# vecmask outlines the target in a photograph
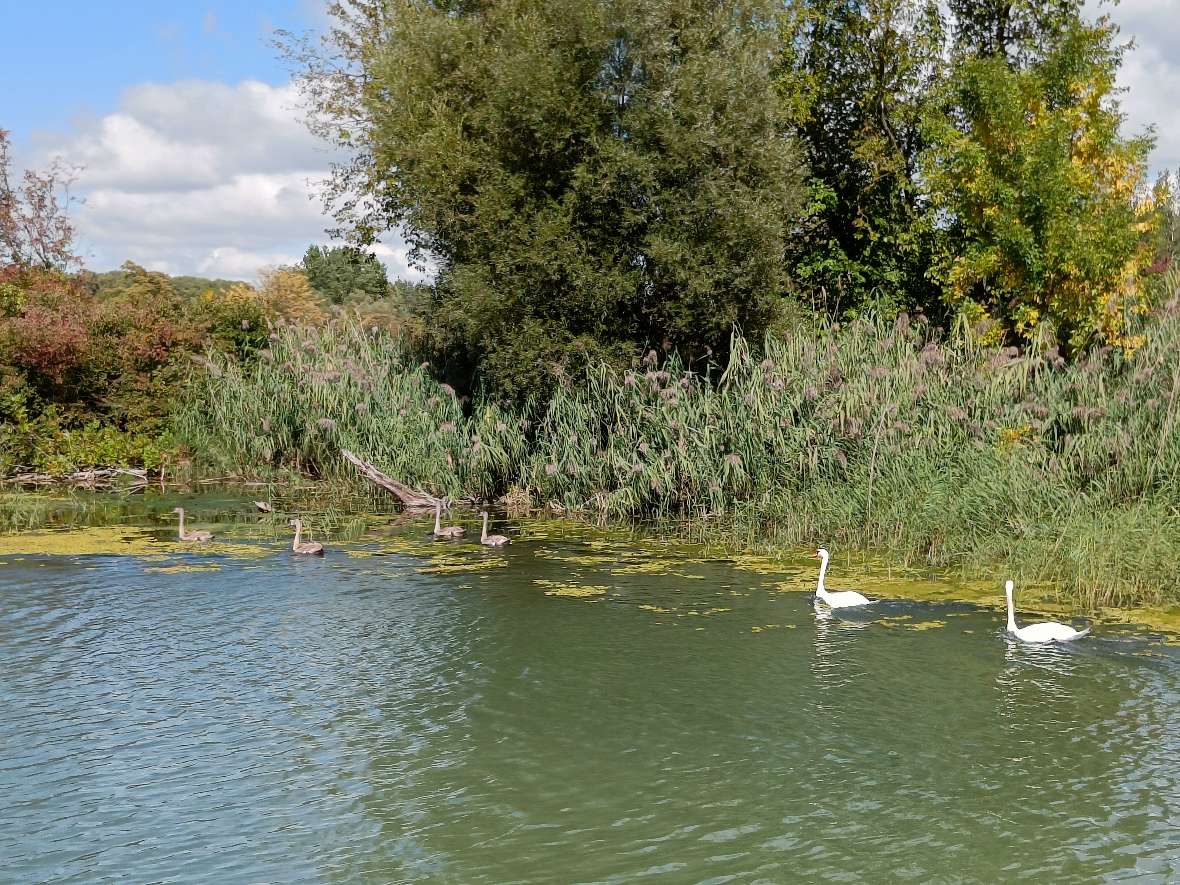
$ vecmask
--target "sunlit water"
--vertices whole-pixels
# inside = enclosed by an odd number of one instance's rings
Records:
[[[331,546],[324,559],[295,559],[274,535],[203,550],[173,544],[165,522],[156,520],[133,554],[74,554],[0,556],[0,881],[357,882],[593,882],[1180,881],[1180,659],[1176,645],[1148,632],[1098,627],[1093,638],[1064,648],[1020,648],[1002,637],[997,613],[965,605],[890,601],[852,620],[819,618],[802,587],[809,565],[777,575],[564,528],[530,531],[504,552],[427,540],[422,528],[382,529]]]

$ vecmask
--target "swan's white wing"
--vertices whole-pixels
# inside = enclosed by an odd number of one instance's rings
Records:
[[[861,594],[855,591],[838,591],[836,592],[828,592],[825,601],[833,608],[851,607],[870,604],[870,600]]]
[[[1042,643],[1056,641],[1068,641],[1079,637],[1084,634],[1067,625],[1056,622],[1043,622],[1025,626],[1016,631],[1017,638],[1025,642],[1036,643]]]

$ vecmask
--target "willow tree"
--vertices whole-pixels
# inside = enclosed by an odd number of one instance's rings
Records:
[[[770,320],[783,281],[785,240],[804,195],[800,166],[775,89],[776,3],[765,0],[721,3],[708,0],[433,0],[347,0],[332,7],[335,24],[324,45],[299,52],[316,129],[349,151],[353,160],[339,167],[330,196],[343,229],[360,243],[400,227],[415,257],[437,267],[431,328],[455,368],[473,369],[506,394],[519,396],[544,389],[562,369],[592,357],[621,356],[645,345],[676,347],[689,358],[724,349],[735,324],[756,335]]]
[[[923,157],[923,176],[930,191],[931,217],[942,242],[930,271],[950,304],[970,319],[991,321],[993,332],[1029,338],[1045,323],[1062,343],[1076,350],[1095,340],[1119,345],[1134,344],[1128,337],[1128,318],[1143,307],[1142,275],[1154,256],[1147,230],[1155,216],[1143,195],[1150,136],[1124,137],[1115,80],[1122,52],[1114,25],[1107,18],[1085,21],[1079,3],[1048,3],[1044,17],[1002,18],[973,30],[959,27],[957,55],[937,114],[931,114],[924,132],[929,145]]]

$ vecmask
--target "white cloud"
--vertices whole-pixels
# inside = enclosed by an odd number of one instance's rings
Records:
[[[316,192],[335,157],[301,125],[298,94],[292,84],[276,87],[250,80],[235,85],[194,80],[166,84],[143,84],[126,90],[115,112],[94,120],[80,121],[70,133],[40,137],[43,160],[54,154],[84,167],[77,189],[85,201],[75,212],[79,233],[91,267],[106,270],[129,258],[154,269],[251,280],[261,267],[297,261],[310,243],[326,243],[331,219],[326,217]],[[376,251],[395,277],[422,278],[408,267],[405,245],[394,236]]]
[[[251,251],[231,246],[215,248],[201,263],[198,267],[199,274],[210,277],[235,279],[255,276],[260,268],[292,264],[298,261],[302,256],[285,253],[268,253]]]
[[[1123,0],[1118,5],[1098,4],[1092,0],[1089,5],[1091,13],[1107,13],[1120,26],[1122,39],[1133,41],[1134,47],[1125,55],[1118,82],[1127,90],[1122,96],[1123,109],[1127,116],[1125,128],[1128,134],[1140,133],[1150,126],[1155,126],[1156,146],[1150,161],[1153,172],[1180,169],[1180,115],[1175,111],[1176,96],[1180,94],[1180,11],[1175,0]]]
[[[1127,127],[1133,132],[1144,131],[1150,124],[1155,126],[1156,147],[1151,159],[1152,168],[1158,171],[1164,169],[1175,171],[1180,165],[1180,118],[1174,110],[1175,97],[1180,94],[1180,58],[1167,58],[1155,46],[1144,46],[1129,54],[1120,73],[1120,81],[1128,90],[1123,96],[1123,108],[1127,116]]]

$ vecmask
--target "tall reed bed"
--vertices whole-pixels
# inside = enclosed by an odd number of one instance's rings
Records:
[[[219,467],[252,476],[271,468],[291,468],[329,478],[352,476],[354,470],[341,459],[340,449],[351,449],[401,481],[441,496],[468,494],[491,498],[511,480],[526,452],[525,438],[516,419],[490,404],[480,405],[467,414],[452,388],[436,382],[391,336],[347,322],[318,329],[282,327],[272,334],[270,345],[256,362],[244,366],[213,353],[180,418],[180,430],[196,453]]]
[[[533,501],[620,517],[648,515],[717,518],[718,530],[794,543],[889,547],[899,558],[940,566],[998,564],[1017,577],[1054,583],[1092,603],[1162,602],[1180,586],[1180,313],[1174,301],[1144,324],[1144,342],[1132,354],[1101,349],[1069,365],[1048,345],[1026,350],[978,345],[966,334],[945,341],[906,317],[887,323],[868,319],[770,339],[756,353],[738,336],[727,365],[701,373],[652,353],[623,372],[600,365],[560,387],[545,411],[532,422],[484,402],[467,409],[388,338],[345,325],[318,332],[280,330],[265,360],[247,368],[215,361],[198,410],[188,411],[187,435],[249,471],[263,465],[290,465],[335,474],[341,447],[352,448],[400,479],[442,494],[492,496],[513,487]]]
[[[1145,341],[1131,356],[1104,349],[1068,366],[1054,348],[981,347],[962,337],[950,345],[903,317],[891,325],[863,319],[848,326],[769,340],[759,356],[737,339],[729,365],[715,382],[686,372],[674,361],[617,374],[596,370],[583,386],[564,388],[555,399],[538,434],[521,480],[538,498],[576,506],[585,500],[613,514],[679,512],[737,516],[737,529],[792,544],[826,542],[888,548],[903,558],[943,566],[1002,562],[1015,576],[1056,583],[1082,593],[1088,602],[1160,601],[1180,586],[1180,426],[1180,318],[1173,302],[1144,327]]]

